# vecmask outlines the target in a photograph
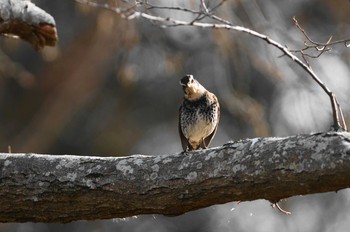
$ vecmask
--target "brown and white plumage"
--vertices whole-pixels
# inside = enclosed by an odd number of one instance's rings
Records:
[[[181,79],[180,84],[183,88],[184,92],[184,99],[179,111],[179,132],[183,149],[184,151],[191,150],[196,150],[200,148],[206,149],[216,133],[218,127],[220,116],[220,106],[217,97],[212,93],[206,90],[198,81],[194,79],[192,75],[187,75]]]

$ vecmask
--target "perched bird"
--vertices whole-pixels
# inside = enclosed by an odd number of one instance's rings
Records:
[[[206,149],[216,133],[218,127],[220,115],[220,106],[217,97],[212,93],[206,90],[198,81],[194,79],[192,75],[187,75],[180,80],[180,85],[182,86],[184,93],[184,99],[179,110],[179,132],[183,149],[184,151],[191,150],[196,150],[200,148]]]

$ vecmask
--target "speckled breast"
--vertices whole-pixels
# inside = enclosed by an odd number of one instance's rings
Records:
[[[207,136],[212,133],[215,128],[218,118],[218,105],[214,101],[210,101],[210,100],[206,95],[195,101],[185,100],[182,107],[181,118],[181,128],[184,135],[187,139],[194,141],[199,141]]]

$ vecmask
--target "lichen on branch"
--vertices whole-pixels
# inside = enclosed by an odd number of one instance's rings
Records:
[[[177,215],[212,205],[235,201],[249,201],[259,199],[266,199],[273,203],[291,196],[336,191],[350,186],[350,132],[329,132],[309,135],[301,135],[282,138],[256,138],[230,142],[220,147],[177,154],[158,156],[135,155],[126,157],[100,157],[65,155],[12,154],[6,153],[0,154],[0,222],[68,222],[76,220],[90,220],[123,217],[145,214]]]

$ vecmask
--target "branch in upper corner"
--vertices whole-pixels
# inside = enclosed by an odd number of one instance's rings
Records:
[[[310,37],[305,30],[299,23],[296,18],[297,17],[293,17],[293,22],[294,20],[295,25],[301,32],[303,34],[307,41],[304,41],[304,45],[305,47],[300,49],[290,50],[291,52],[296,53],[300,53],[306,62],[306,57],[313,58],[317,58],[319,57],[326,52],[328,52],[332,50],[332,46],[338,44],[344,44],[345,47],[350,47],[350,39],[347,39],[332,41],[333,37],[331,35],[330,37],[326,43],[318,42],[317,42]],[[312,54],[307,52],[310,50],[312,50],[316,52],[316,54]]]
[[[55,46],[58,40],[58,37],[54,19],[51,15],[47,13],[43,10],[39,8],[29,1],[10,0],[6,1],[0,1],[0,35],[8,36],[13,37],[18,37],[30,43],[35,49],[39,50],[46,46]]]

